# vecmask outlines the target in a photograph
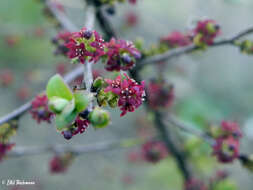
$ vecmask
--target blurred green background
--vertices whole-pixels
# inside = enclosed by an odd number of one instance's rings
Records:
[[[187,55],[171,60],[166,69],[166,78],[175,85],[176,93],[176,103],[173,108],[179,117],[190,124],[201,128],[203,121],[218,122],[222,119],[230,119],[239,121],[244,128],[245,137],[243,141],[242,152],[253,152],[252,144],[253,140],[253,87],[252,83],[253,57],[241,54],[237,48],[226,46],[208,49],[208,51]],[[173,160],[169,158],[155,165],[144,163],[133,164],[127,161],[127,154],[129,150],[123,149],[87,154],[78,157],[65,174],[57,175],[51,175],[48,170],[48,161],[53,156],[49,154],[5,160],[0,165],[0,179],[14,179],[35,180],[39,187],[22,187],[26,189],[94,190],[103,189],[118,190],[122,189],[131,190],[143,190],[166,189],[177,190],[181,189],[181,178]],[[49,40],[57,34],[54,26],[42,13],[43,5],[35,0],[1,0],[0,5],[0,72],[12,71],[14,78],[13,83],[7,87],[0,86],[0,115],[4,115],[31,98],[44,88],[48,78],[54,74],[59,63],[64,63],[68,69],[72,68],[67,59],[53,55],[54,48]],[[137,6],[133,6],[126,4],[117,4],[117,14],[110,18],[122,38],[132,40],[142,36],[147,47],[158,41],[160,36],[168,34],[172,30],[178,30],[185,31],[190,29],[194,21],[201,18],[211,18],[217,21],[222,27],[222,34],[220,38],[230,36],[252,25],[253,11],[253,1],[247,0],[138,0]],[[136,120],[142,115],[147,116],[141,108],[136,114],[129,114],[125,117],[119,119],[119,111],[112,112],[112,123],[108,128],[95,131],[90,127],[86,133],[74,137],[69,143],[55,130],[54,125],[38,124],[27,114],[20,121],[20,127],[16,136],[11,140],[20,146],[27,146],[61,144],[89,144],[137,136],[136,130],[140,127]],[[253,182],[253,176],[236,162],[234,164],[224,167],[229,170],[233,181],[238,184],[238,189],[247,190],[252,190]],[[81,0],[58,0],[63,4],[68,16],[81,28],[84,22],[85,6]],[[197,154],[195,167],[201,178],[210,176],[214,166],[220,170],[223,166],[214,164],[214,160]],[[134,27],[126,27],[126,15],[130,12],[134,12],[138,17],[138,24]],[[160,73],[159,69],[154,71],[154,67],[147,67],[143,73],[143,77],[147,79]],[[13,188],[0,185],[1,190]],[[207,147],[204,152],[210,152]]]

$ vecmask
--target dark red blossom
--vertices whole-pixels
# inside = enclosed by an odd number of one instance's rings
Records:
[[[127,112],[134,112],[142,103],[144,99],[143,99],[145,95],[144,85],[144,81],[142,81],[140,85],[134,80],[130,78],[125,73],[124,77],[126,78],[122,79],[120,74],[115,80],[108,79],[104,79],[108,85],[108,87],[103,91],[108,92],[110,91],[119,96],[118,105],[120,109],[122,112],[120,116],[124,116]]]
[[[240,138],[242,137],[242,133],[240,129],[240,125],[239,127],[238,123],[230,121],[222,121],[221,124],[221,129],[224,134],[224,136],[228,136],[231,135],[235,138]]]
[[[100,35],[95,31],[91,31],[85,28],[82,28],[80,32],[76,32],[72,33],[72,35],[68,43],[64,45],[69,49],[68,53],[68,57],[72,59],[76,58],[77,59],[83,64],[84,64],[85,60],[97,62],[102,55],[104,55],[104,41]]]
[[[8,152],[13,148],[15,144],[13,143],[0,143],[0,160],[1,162],[7,153]]]
[[[190,35],[186,35],[178,31],[175,31],[169,34],[170,35],[165,36],[160,39],[161,42],[166,44],[171,48],[181,47],[186,46],[192,43],[192,41],[189,36]]]
[[[72,33],[67,31],[63,31],[59,33],[58,34],[55,38],[53,38],[52,42],[56,47],[55,53],[56,55],[61,54],[67,56],[68,50],[68,48],[64,45],[67,43],[68,43],[72,35]]]
[[[72,134],[75,135],[79,133],[81,134],[86,131],[87,127],[88,129],[89,121],[86,119],[84,119],[79,116],[78,116],[75,121],[75,124],[74,124],[76,128],[73,130]]]
[[[168,84],[163,80],[152,80],[149,84],[147,88],[148,100],[149,100],[148,103],[153,109],[166,108],[170,107],[172,105],[174,98],[174,89],[173,85],[169,84]]]
[[[136,13],[134,12],[128,12],[125,17],[127,26],[133,27],[137,25],[138,23],[138,17]]]
[[[73,154],[69,153],[65,153],[61,155],[55,155],[50,161],[49,166],[50,171],[52,174],[63,173],[68,169],[68,167],[71,163],[74,157],[73,158]]]
[[[198,21],[197,25],[193,32],[194,32],[194,36],[198,36],[199,39],[197,40],[200,42],[209,45],[213,44],[214,39],[220,34],[220,28],[214,20],[204,20],[202,21]]]
[[[46,122],[50,123],[53,115],[53,113],[49,110],[48,105],[48,99],[46,95],[39,95],[35,97],[35,98],[32,102],[32,107],[30,111],[31,114],[34,120],[35,119],[39,124],[42,121],[48,121]]]
[[[238,158],[239,154],[239,146],[240,148],[239,141],[236,139],[235,139],[231,136],[227,138],[223,138],[221,137],[216,139],[216,141],[213,147],[213,154],[217,157],[218,161],[222,162],[223,163],[227,163],[231,162],[237,158]]]
[[[167,149],[164,143],[159,141],[149,141],[142,145],[142,150],[141,148],[142,154],[142,158],[147,161],[149,162],[156,163],[165,158],[166,156],[167,158],[168,153]]]
[[[127,70],[133,67],[137,58],[138,60],[141,56],[140,52],[135,48],[133,43],[128,41],[122,40],[117,40],[114,38],[112,38],[109,43],[105,43],[105,46],[107,50],[106,53],[106,70],[110,71],[114,71]]]
[[[185,190],[208,190],[208,188],[203,181],[202,181],[198,179],[193,178],[191,179],[187,181],[186,180],[185,186]]]
[[[130,2],[128,3],[135,4],[136,4],[137,0],[127,0]]]

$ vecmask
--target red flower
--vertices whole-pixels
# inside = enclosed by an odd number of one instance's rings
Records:
[[[53,115],[53,113],[49,110],[48,105],[48,99],[46,95],[39,95],[35,97],[35,98],[32,102],[32,107],[30,111],[30,112],[32,115],[33,119],[35,119],[39,124],[42,121],[47,121],[49,124],[51,121],[51,119]]]
[[[135,4],[136,4],[137,0],[127,0],[130,2],[128,3]]]
[[[13,144],[7,143],[6,144],[0,143],[0,161],[2,161],[2,160],[5,156],[7,153],[8,152],[13,148],[15,144],[11,143]]]
[[[107,49],[106,55],[107,57],[106,65],[106,69],[109,71],[114,71],[127,70],[133,67],[135,63],[135,59],[139,59],[141,56],[140,52],[135,48],[133,43],[128,41],[122,40],[117,40],[113,38],[109,41],[111,42],[106,43],[105,45]]]
[[[72,33],[72,35],[70,41],[64,45],[69,49],[68,55],[70,59],[77,58],[83,65],[86,59],[87,60],[97,62],[102,55],[104,55],[104,41],[101,37],[95,30],[93,31],[87,30],[86,28],[82,28],[80,32],[76,32]]]
[[[87,119],[84,119],[79,116],[78,116],[75,121],[75,124],[74,124],[76,128],[74,130],[72,133],[74,135],[78,134],[79,133],[81,134],[88,128],[89,122]]]
[[[72,156],[74,155],[68,152],[66,153],[65,153],[61,155],[57,155],[53,157],[50,161],[49,165],[50,169],[49,167],[51,173],[55,174],[56,173],[64,173],[68,168],[68,167],[71,163],[74,157]]]
[[[240,138],[242,137],[242,133],[240,129],[240,125],[239,127],[238,123],[230,121],[222,121],[221,124],[221,128],[224,133],[225,133],[224,135],[226,136],[231,135],[235,138]]]
[[[73,34],[67,31],[63,31],[59,33],[58,34],[52,41],[52,43],[56,45],[55,55],[56,53],[56,55],[61,54],[65,56],[67,56],[68,51],[69,51],[67,47],[66,48],[65,44],[68,43],[72,35]]]
[[[205,183],[197,179],[193,178],[189,180],[185,183],[185,190],[208,190],[207,186],[204,184]]]
[[[145,96],[144,85],[144,81],[142,81],[139,85],[135,80],[131,79],[125,74],[126,78],[122,80],[120,74],[115,80],[105,79],[109,86],[103,91],[108,92],[110,91],[119,96],[118,105],[120,109],[122,112],[120,116],[124,116],[127,112],[132,112],[139,107],[142,103],[144,99],[142,98]]]
[[[182,33],[178,31],[175,31],[171,33],[167,36],[161,38],[160,41],[163,43],[167,44],[170,48],[181,47],[186,46],[192,43],[192,42],[189,36]]]
[[[214,38],[218,36],[220,33],[220,29],[219,24],[218,26],[214,20],[205,20],[203,21],[199,21],[197,24],[196,28],[194,30],[194,35],[202,34],[201,35],[200,42],[202,42],[209,45],[213,44]]]
[[[218,161],[222,162],[223,163],[227,163],[231,162],[237,158],[238,158],[239,154],[239,141],[235,139],[231,136],[227,138],[217,138],[216,141],[215,145],[213,147],[213,153],[216,157],[217,156]]]
[[[142,155],[143,159],[149,162],[156,163],[165,158],[166,156],[167,158],[168,153],[167,149],[164,143],[163,142],[155,141],[149,141],[142,145]]]
[[[3,70],[0,75],[0,82],[2,85],[7,87],[8,86],[12,83],[14,79],[13,74],[11,71],[6,69],[7,70]]]
[[[149,105],[154,109],[165,108],[167,108],[171,106],[173,102],[174,98],[174,88],[172,85],[168,84],[164,81],[163,80],[161,81],[152,80],[147,88],[148,100]]]
[[[138,21],[138,15],[137,17],[136,13],[132,12],[128,12],[126,15],[126,22],[128,26],[133,27],[137,25]]]

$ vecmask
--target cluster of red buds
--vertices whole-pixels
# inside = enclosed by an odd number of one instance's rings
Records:
[[[108,85],[104,90],[104,92],[111,92],[116,95],[118,96],[117,104],[122,112],[120,116],[124,116],[127,112],[133,112],[141,105],[144,100],[145,93],[144,86],[144,81],[142,81],[139,85],[135,80],[124,74],[125,78],[123,80],[120,75],[113,80],[109,79],[105,79],[105,81]]]
[[[141,58],[141,54],[135,47],[133,43],[128,41],[122,40],[117,40],[113,38],[108,42],[104,42],[101,36],[94,30],[89,30],[85,28],[82,28],[81,31],[72,33],[66,32],[68,33],[60,33],[57,38],[55,38],[54,42],[58,47],[56,52],[66,55],[70,58],[73,62],[78,61],[83,64],[87,61],[92,61],[95,63],[101,58],[105,62],[105,66],[106,70],[111,71],[115,71],[126,70],[130,69],[135,65],[136,59]]]
[[[142,150],[141,148],[142,156],[143,160],[148,161],[146,162],[156,163],[160,161],[168,156],[168,152],[166,147],[164,143],[160,141],[156,141],[152,140],[153,141],[149,141],[142,145]]]
[[[0,143],[0,161],[4,160],[3,159],[9,151],[13,148],[15,144],[11,143]]]
[[[71,163],[72,163],[74,156],[72,153],[67,153],[69,152],[65,153],[61,155],[55,155],[50,161],[49,167],[51,173],[53,174],[64,173],[68,168]]]
[[[239,125],[235,122],[227,121],[222,121],[221,123],[221,127],[218,133],[217,137],[215,137],[216,142],[215,143],[213,147],[213,154],[217,157],[218,161],[222,162],[223,163],[228,163],[238,158],[239,154],[240,143],[239,140],[241,139],[242,135]]]
[[[104,41],[100,35],[94,30],[89,30],[85,28],[82,28],[81,31],[72,33],[68,43],[64,45],[69,49],[68,53],[68,57],[71,59],[78,60],[83,64],[84,64],[86,60],[91,61],[97,62],[98,61],[100,57],[104,55]]]
[[[213,20],[209,20],[209,19],[207,20],[199,21],[198,20],[197,25],[193,32],[194,40],[193,40],[196,45],[199,46],[208,45],[212,45],[214,41],[214,40],[220,33],[220,26]]]
[[[69,50],[65,45],[65,44],[69,42],[69,38],[70,39],[72,34],[71,32],[63,31],[59,33],[58,34],[58,35],[52,39],[52,43],[56,46],[55,55],[62,55],[67,56],[67,54]]]
[[[163,80],[151,80],[147,88],[148,100],[149,100],[148,103],[153,109],[166,108],[172,107],[170,106],[172,105],[174,98],[174,89],[173,85],[165,83],[167,82]]]
[[[141,56],[140,52],[135,48],[133,43],[128,41],[122,40],[117,40],[113,38],[109,41],[110,42],[105,43],[106,51],[106,70],[111,71],[113,71],[128,70],[134,66],[136,59],[139,59]]]
[[[208,190],[208,188],[203,181],[200,180],[195,178],[191,178],[190,180],[186,181],[185,186],[185,188],[183,189],[188,190]]]
[[[49,109],[48,104],[48,100],[47,96],[43,94],[44,95],[40,95],[36,96],[32,102],[32,107],[30,111],[31,114],[33,119],[35,119],[39,124],[42,121],[47,121],[45,122],[51,123],[51,121],[53,114]]]
[[[160,42],[165,44],[170,48],[174,48],[186,46],[190,45],[192,42],[192,40],[190,36],[182,33],[178,31],[175,31],[169,34],[170,35],[165,36],[160,39]]]

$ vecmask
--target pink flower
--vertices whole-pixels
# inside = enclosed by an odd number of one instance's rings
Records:
[[[149,162],[156,163],[165,158],[166,156],[167,158],[168,153],[167,149],[164,143],[163,142],[155,141],[149,141],[142,145],[142,155],[143,159]]]
[[[110,71],[114,71],[127,70],[133,67],[135,63],[135,60],[140,58],[141,56],[140,52],[135,48],[133,43],[128,41],[122,40],[117,40],[113,38],[109,41],[111,42],[106,43],[105,45],[107,49],[106,56],[107,59],[106,64],[106,70]]]
[[[162,43],[166,43],[170,48],[181,47],[186,46],[192,43],[192,42],[189,36],[182,33],[178,31],[175,31],[166,36],[161,38],[160,40]]]
[[[49,109],[48,106],[48,99],[46,95],[39,95],[35,97],[35,98],[32,102],[32,107],[30,111],[31,114],[34,120],[35,119],[39,124],[42,121],[48,121],[46,122],[51,123],[51,121],[53,114]]]
[[[213,43],[214,39],[220,34],[220,29],[219,24],[218,26],[214,20],[203,20],[198,22],[196,27],[193,32],[195,36],[199,34],[201,34],[200,42],[204,43],[208,45],[214,44]]]
[[[7,153],[8,152],[16,145],[12,143],[13,144],[8,143],[2,144],[4,143],[0,143],[0,161],[2,161],[2,160],[5,156]]]
[[[193,178],[189,180],[185,183],[185,190],[208,190],[207,186],[200,180]]]
[[[221,128],[224,133],[225,133],[224,135],[226,136],[231,135],[235,138],[240,138],[242,137],[242,133],[240,129],[240,125],[239,127],[238,123],[230,121],[222,121],[221,124]]]
[[[240,144],[239,146],[239,141],[235,139],[231,136],[227,138],[217,138],[216,141],[215,145],[213,147],[213,155],[215,155],[219,161],[223,163],[227,163],[231,162],[237,158],[238,158],[239,154],[239,150]]]
[[[120,74],[115,80],[105,79],[106,82],[109,86],[103,91],[108,92],[110,91],[119,96],[118,105],[120,109],[122,112],[120,116],[124,116],[127,112],[134,112],[142,103],[144,99],[142,98],[145,96],[144,85],[144,81],[142,81],[140,85],[134,80],[130,78],[126,74],[124,75],[126,78],[122,80]]]
[[[149,105],[154,109],[165,108],[167,108],[171,106],[174,100],[174,88],[172,85],[168,84],[164,81],[158,81],[152,80],[149,84],[147,88],[148,100]]]
[[[86,131],[87,127],[88,129],[89,121],[87,119],[83,119],[79,116],[78,116],[75,121],[75,124],[74,124],[76,128],[74,130],[72,133],[74,135],[78,134],[79,133],[81,134]]]
[[[68,43],[64,45],[69,49],[68,56],[68,57],[72,59],[77,58],[83,65],[85,61],[85,60],[97,62],[98,61],[100,57],[104,55],[104,41],[101,37],[95,30],[93,31],[87,30],[86,28],[82,28],[80,32],[76,32],[72,33],[71,37]]]

